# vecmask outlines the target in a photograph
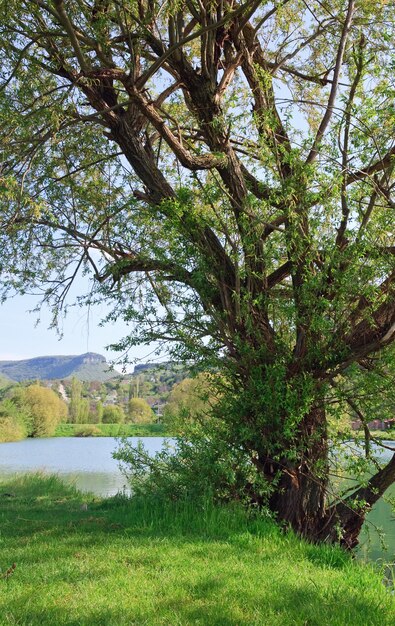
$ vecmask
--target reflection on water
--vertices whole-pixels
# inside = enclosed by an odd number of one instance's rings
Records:
[[[18,442],[0,444],[0,477],[21,472],[42,470],[51,473],[55,473],[76,485],[81,491],[92,492],[98,495],[108,496],[127,489],[126,482],[118,467],[118,462],[112,458],[112,452],[117,448],[117,439],[108,437],[92,438],[67,438],[29,439]],[[390,563],[395,561],[395,516],[390,504],[380,499],[369,514],[361,538],[359,553],[362,558],[369,560],[381,559]],[[157,437],[129,439],[133,442],[142,441],[149,452],[153,454],[162,448],[164,438]],[[375,529],[377,527],[383,530],[388,550],[383,550],[379,535]],[[395,498],[395,484],[385,494]],[[391,452],[383,449],[383,458],[390,458]]]
[[[58,475],[61,475],[62,479],[76,486],[77,489],[83,492],[88,492],[103,496],[101,495],[110,496],[120,492],[130,493],[125,477],[118,472],[110,474],[110,473],[95,471],[97,472],[91,472],[57,472]]]
[[[395,500],[395,484],[392,484],[389,489],[385,492],[384,498],[380,498],[366,517],[366,521],[360,536],[360,545],[358,549],[359,556],[365,560],[374,561],[380,560],[392,564],[395,568],[395,512],[393,507],[388,500]],[[381,459],[388,462],[392,456],[393,452],[389,450],[375,446],[375,453],[378,453]],[[383,445],[395,446],[393,441],[383,441]]]
[[[27,439],[19,442],[5,443],[0,444],[0,476],[29,471],[44,471],[48,473],[56,473],[67,481],[72,482],[79,490],[105,496],[112,495],[127,488],[125,479],[118,467],[118,462],[112,458],[112,453],[117,447],[117,439],[111,437],[89,438],[83,438],[63,437],[65,438]],[[130,442],[142,441],[149,452],[153,454],[161,449],[164,441],[163,437],[150,437],[148,438],[130,438]]]
[[[381,498],[374,506],[372,510],[367,516],[363,531],[361,534],[359,552],[363,559],[372,561],[380,560],[392,563],[395,570],[395,513],[393,508],[390,503]],[[392,485],[385,494],[386,499],[389,497],[395,498],[395,485]]]

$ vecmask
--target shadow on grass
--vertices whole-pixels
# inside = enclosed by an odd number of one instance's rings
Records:
[[[239,509],[211,507],[206,503],[165,504],[157,501],[129,500],[120,497],[102,501],[84,495],[52,478],[31,478],[6,485],[13,497],[0,498],[0,513],[2,525],[0,567],[3,571],[15,560],[17,568],[10,581],[0,580],[0,626],[45,626],[186,626],[194,624],[205,626],[339,626],[385,626],[395,623],[386,613],[382,594],[376,599],[373,593],[364,595],[364,590],[347,584],[348,555],[336,550],[309,546],[292,537],[285,538],[271,522],[263,519],[250,519]],[[328,575],[328,581],[324,586],[316,577]],[[299,576],[297,559],[304,560]]]
[[[293,588],[286,584],[269,598],[257,590],[253,605],[247,606],[246,600],[237,606],[233,603],[227,601],[226,589],[221,586],[211,587],[212,580],[208,579],[197,591],[207,594],[202,602],[195,601],[188,593],[173,600],[157,598],[156,602],[149,607],[121,608],[107,608],[103,607],[86,610],[81,614],[74,608],[60,608],[49,606],[41,609],[31,608],[27,613],[21,608],[2,611],[1,626],[40,626],[44,625],[61,626],[185,626],[193,625],[212,626],[380,626],[389,626],[393,624],[394,615],[384,614],[369,602],[354,597],[352,607],[348,598],[336,597],[336,605],[329,599],[325,602],[320,594],[312,588]],[[27,595],[19,600],[28,606],[32,599]]]

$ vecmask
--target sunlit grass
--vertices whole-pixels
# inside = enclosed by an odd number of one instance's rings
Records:
[[[8,577],[0,578],[0,625],[75,626],[190,625],[345,626],[394,626],[395,599],[382,585],[380,575],[371,568],[357,564],[339,549],[309,545],[291,534],[284,535],[270,520],[250,517],[239,507],[215,507],[207,503],[169,503],[147,500],[130,500],[120,497],[103,500],[81,494],[73,488],[64,486],[57,477],[29,476],[0,484],[0,569],[3,574],[14,562],[17,568]]]
[[[100,436],[117,437],[121,436],[138,437],[163,436],[171,436],[163,424],[79,424],[63,423],[58,425],[54,434],[55,437],[88,436]]]

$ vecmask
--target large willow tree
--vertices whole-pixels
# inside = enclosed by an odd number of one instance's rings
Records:
[[[258,478],[270,485],[269,506],[280,518],[313,540],[340,540],[350,547],[356,542],[365,513],[395,479],[395,457],[341,501],[331,494],[328,413],[337,405],[359,417],[365,425],[367,457],[372,453],[367,422],[386,408],[386,380],[392,373],[391,344],[395,337],[395,244],[393,231],[395,146],[394,139],[394,5],[387,0],[284,0],[279,2],[220,0],[1,0],[1,263],[4,298],[12,291],[39,291],[58,315],[79,272],[92,277],[90,300],[103,298],[113,303],[112,321],[121,316],[135,326],[132,335],[119,344],[126,349],[136,341],[173,341],[185,357],[207,360],[223,371],[222,383],[227,387],[222,414],[216,406],[224,444],[247,457]],[[254,480],[247,491],[254,499]]]

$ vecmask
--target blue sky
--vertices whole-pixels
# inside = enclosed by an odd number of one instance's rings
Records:
[[[0,360],[17,360],[46,355],[58,355],[81,354],[89,351],[103,354],[108,361],[116,360],[119,354],[106,350],[106,346],[129,334],[130,330],[125,323],[119,321],[114,324],[107,324],[103,327],[99,326],[100,322],[105,316],[108,311],[104,305],[93,308],[73,307],[69,309],[68,314],[62,325],[63,335],[60,339],[55,329],[49,329],[51,321],[51,315],[48,309],[43,308],[39,316],[41,321],[37,324],[38,312],[29,312],[37,306],[39,300],[37,296],[25,296],[13,297],[0,306]],[[144,362],[164,360],[153,354],[155,345],[131,348],[128,359]],[[75,295],[86,292],[86,279],[78,277],[75,286]],[[294,111],[297,126],[302,129],[306,124],[300,113]],[[290,96],[284,85],[277,86],[278,94],[286,99]],[[127,369],[133,370],[133,366]]]
[[[105,350],[106,345],[116,341],[130,332],[125,323],[119,321],[114,324],[108,324],[103,327],[99,326],[100,321],[106,314],[105,306],[90,308],[74,307],[69,310],[67,317],[63,321],[63,337],[60,339],[55,330],[49,328],[51,317],[48,309],[42,309],[40,316],[40,323],[36,325],[38,314],[29,312],[38,302],[38,298],[31,296],[17,296],[0,305],[0,360],[15,360],[46,355],[56,355],[81,354],[89,351],[103,354],[109,360],[117,357],[116,353]],[[133,348],[129,356],[144,361],[152,359],[152,349],[145,346]]]

